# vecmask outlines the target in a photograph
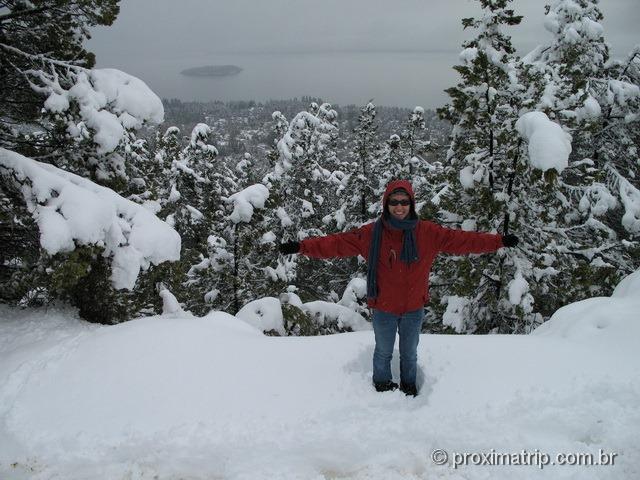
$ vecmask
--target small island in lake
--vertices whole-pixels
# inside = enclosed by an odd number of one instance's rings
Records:
[[[210,65],[208,66],[196,67],[183,70],[181,74],[189,76],[226,76],[235,75],[241,72],[243,68],[233,65]]]

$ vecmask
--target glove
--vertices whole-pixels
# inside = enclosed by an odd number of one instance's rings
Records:
[[[284,254],[294,254],[299,252],[300,250],[300,243],[296,241],[291,241],[293,242],[288,242],[280,244],[278,248],[281,253]]]
[[[514,247],[518,245],[519,241],[518,237],[512,234],[508,234],[504,236],[503,235],[502,242],[505,248],[506,247]]]

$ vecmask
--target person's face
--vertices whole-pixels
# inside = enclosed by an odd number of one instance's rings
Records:
[[[393,194],[389,196],[388,202],[388,206],[390,214],[395,218],[399,220],[403,220],[408,216],[410,209],[410,196],[403,192],[399,192]],[[406,205],[401,204],[405,203]],[[396,205],[392,204],[396,203]]]

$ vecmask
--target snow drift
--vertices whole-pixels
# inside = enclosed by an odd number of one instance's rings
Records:
[[[640,357],[636,354],[640,330],[637,273],[622,282],[614,297],[585,300],[559,310],[550,321],[528,336],[474,336],[422,335],[419,350],[419,397],[406,397],[399,392],[376,393],[370,385],[373,332],[365,331],[321,337],[269,337],[242,320],[218,311],[201,318],[174,315],[150,317],[114,326],[96,326],[77,320],[71,312],[0,309],[0,477],[4,478],[218,478],[241,479],[274,478],[307,479],[334,478],[400,479],[546,478],[605,479],[636,478],[640,473],[640,410]],[[541,451],[550,455],[605,451],[617,454],[614,466],[459,466],[454,470],[451,459],[454,452],[492,452]],[[431,453],[435,448],[449,451],[450,461],[441,467],[432,462]],[[396,353],[393,368],[396,379],[399,372]]]

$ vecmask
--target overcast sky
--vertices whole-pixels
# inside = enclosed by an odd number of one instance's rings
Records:
[[[466,35],[462,30],[460,18],[477,14],[479,2],[470,0],[189,0],[121,0],[121,13],[112,27],[95,28],[89,48],[97,54],[99,65],[113,64],[121,57],[164,58],[188,52],[192,54],[247,52],[273,52],[362,51],[444,51],[458,50]],[[604,14],[605,37],[612,47],[615,55],[625,55],[633,45],[640,43],[640,0],[602,0],[599,5]],[[523,25],[512,29],[513,42],[521,53],[550,38],[542,25],[546,0],[516,0],[512,5],[518,14],[524,15]]]
[[[224,100],[290,98],[306,95],[318,96],[333,103],[362,104],[372,98],[380,105],[439,107],[448,99],[443,90],[458,82],[458,74],[451,68],[457,64],[462,41],[474,37],[474,30],[462,31],[461,18],[480,15],[479,1],[472,0],[122,0],[120,13],[113,26],[96,28],[87,47],[97,55],[97,66],[117,68],[143,79],[160,97],[187,100]],[[624,57],[640,40],[640,0],[601,0],[605,36],[615,57]],[[507,30],[519,54],[523,55],[551,38],[543,26],[545,0],[515,0],[512,5],[516,13],[524,16],[522,24]],[[196,66],[228,63],[242,66],[243,73],[234,77],[199,79],[180,75],[180,70]]]

